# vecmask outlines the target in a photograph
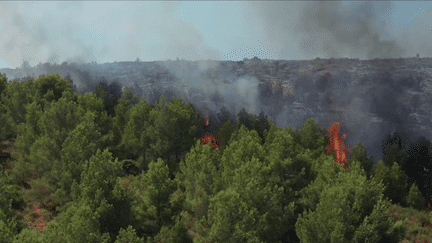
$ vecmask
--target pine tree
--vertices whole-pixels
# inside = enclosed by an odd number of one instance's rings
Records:
[[[170,226],[174,224],[172,217],[172,211],[170,201],[170,196],[176,189],[176,184],[169,176],[169,169],[163,160],[159,159],[155,162],[150,162],[148,171],[140,175],[137,186],[135,190],[131,190],[133,201],[132,211],[134,216],[134,227],[141,236],[147,236],[154,237],[163,225]]]
[[[300,215],[296,224],[296,229],[301,242],[381,242],[381,240],[387,242],[399,242],[400,238],[400,233],[399,224],[395,224],[392,220],[388,211],[391,204],[385,200],[380,192],[384,188],[383,184],[368,180],[365,173],[358,162],[354,162],[351,166],[349,172],[338,173],[337,179],[334,184],[325,186],[321,194],[319,202],[315,211],[305,211]]]
[[[115,112],[116,114],[113,121],[114,139],[116,145],[120,141],[122,136],[124,132],[124,130],[128,122],[130,114],[130,109],[135,105],[139,103],[139,98],[137,93],[133,91],[133,89],[126,87],[123,92],[121,98],[120,98],[118,103],[115,108]]]
[[[387,167],[380,159],[375,166],[373,172],[373,179],[377,181],[381,181],[385,187],[383,193],[387,198],[391,200],[393,204],[398,204],[405,207],[405,199],[408,194],[408,185],[407,180],[405,176],[401,170],[399,165],[394,161],[392,168]]]
[[[415,209],[420,210],[424,209],[425,205],[425,200],[421,194],[417,186],[413,184],[410,189],[409,192],[409,193],[406,199],[407,203],[407,205]]]
[[[135,230],[132,226],[128,226],[126,230],[122,228],[120,230],[119,234],[118,234],[115,242],[113,243],[144,243],[144,239],[141,238],[136,235],[136,231]]]
[[[358,142],[357,142],[355,146],[352,148],[349,159],[348,158],[348,163],[349,165],[352,161],[356,161],[360,162],[360,163],[367,174],[368,178],[370,178],[372,172],[372,168],[374,164],[373,160],[371,158],[367,158],[366,155],[366,149],[364,145],[362,143]]]

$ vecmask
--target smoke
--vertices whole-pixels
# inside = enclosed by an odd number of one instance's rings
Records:
[[[344,57],[366,59],[412,57],[419,53],[423,57],[432,55],[431,35],[432,17],[431,11],[423,11],[407,24],[393,22],[391,14],[396,10],[393,2],[350,2],[349,8],[339,1],[323,2],[306,2],[298,3],[274,2],[270,4],[266,2],[250,2],[249,5],[253,12],[253,17],[258,29],[263,32],[262,38],[264,43],[271,43],[271,48],[275,50],[295,50],[295,54],[305,59],[311,59],[319,56],[326,57],[340,58]]]
[[[95,48],[87,45],[81,40],[76,37],[77,34],[68,22],[53,23],[47,20],[47,16],[40,16],[31,9],[31,4],[20,5],[19,9],[15,4],[1,3],[1,12],[3,24],[7,26],[7,30],[8,34],[5,39],[5,43],[3,52],[5,53],[4,60],[9,62],[10,66],[17,66],[19,61],[28,61],[31,65],[35,65],[39,62],[45,61],[54,64],[60,64],[61,61],[74,62],[85,62],[89,60],[94,60],[99,53],[95,53]],[[64,50],[66,45],[69,50]],[[75,54],[70,55],[71,52]]]
[[[171,80],[163,82],[159,82],[155,85],[147,85],[142,93],[147,97],[157,90],[158,94],[148,101],[158,100],[161,95],[172,97],[181,97],[186,101],[192,102],[202,112],[204,116],[215,115],[219,113],[223,107],[231,113],[236,115],[242,108],[246,108],[250,113],[257,114],[260,112],[258,108],[258,88],[259,82],[257,78],[246,75],[237,76],[231,72],[230,68],[226,67],[223,63],[212,61],[202,61],[190,62],[181,61],[163,62],[161,64],[162,69],[166,71]],[[147,82],[142,82],[137,85],[145,86]]]
[[[0,25],[2,44],[0,48],[1,57],[0,61],[10,68],[20,66],[24,61],[28,61],[32,66],[42,63],[60,64],[64,62],[87,63],[94,61],[101,63],[117,61],[109,59],[114,56],[120,61],[132,61],[139,57],[144,61],[164,60],[178,58],[191,60],[223,59],[222,54],[211,48],[205,43],[203,35],[194,24],[177,18],[177,8],[180,3],[148,3],[134,4],[132,8],[130,3],[111,3],[104,5],[95,2],[91,2],[21,3],[1,2],[0,7],[0,14],[2,21]]]
[[[24,61],[28,61],[32,66],[47,62],[59,64],[65,62],[87,63],[94,61],[101,63],[119,61],[132,61],[139,57],[144,61],[152,61],[172,59],[199,60],[221,60],[238,55],[233,53],[240,48],[247,48],[240,52],[249,58],[255,55],[260,58],[277,59],[309,59],[319,56],[339,58],[344,57],[365,59],[411,57],[420,52],[421,57],[432,56],[432,48],[430,44],[432,35],[432,11],[421,10],[407,23],[394,22],[392,14],[395,10],[395,2],[376,2],[346,3],[322,1],[324,2],[251,2],[235,5],[235,11],[226,7],[225,3],[215,4],[209,14],[214,18],[220,18],[218,22],[193,13],[203,19],[186,21],[176,13],[183,3],[129,3],[67,2],[45,3],[23,2],[0,2],[0,15],[2,19],[0,25],[2,45],[0,45],[0,64],[11,68],[20,66]],[[266,45],[263,49],[252,49],[250,44],[259,39]],[[196,25],[205,22],[206,27]],[[206,11],[209,5],[201,7]]]

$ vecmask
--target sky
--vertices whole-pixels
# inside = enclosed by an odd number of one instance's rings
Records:
[[[132,2],[117,1],[113,2],[90,1],[70,2],[0,2],[0,68],[18,68],[26,60],[33,66],[39,63],[90,62],[104,63],[118,61],[135,61],[138,57],[141,61],[190,60],[228,60],[237,61],[256,56],[261,59],[288,60],[305,60],[318,57],[325,58],[357,58],[362,59],[412,57],[419,53],[420,57],[432,57],[432,2],[425,1],[417,2],[355,2],[351,1],[331,2],[302,2],[288,1],[266,2],[251,1],[245,2],[202,2],[198,1],[184,2],[158,2],[154,1]]]

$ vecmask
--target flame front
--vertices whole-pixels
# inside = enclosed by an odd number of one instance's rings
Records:
[[[343,165],[347,162],[347,151],[349,150],[347,146],[343,140],[341,139],[345,139],[347,136],[346,132],[340,137],[339,138],[340,126],[340,122],[334,122],[331,126],[330,130],[329,131],[330,139],[330,143],[327,147],[327,153],[328,155],[331,151],[335,151],[336,156],[335,161],[340,164]]]

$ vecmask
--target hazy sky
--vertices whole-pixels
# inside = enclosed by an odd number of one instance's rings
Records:
[[[316,58],[343,57],[364,59],[383,58],[413,57],[418,53],[423,57],[432,57],[432,2],[423,1],[419,2],[296,2],[292,1],[262,2],[253,1],[245,2],[120,2],[0,2],[0,68],[15,68],[20,66],[25,59],[32,65],[48,62],[60,64],[64,61],[88,62],[95,61],[99,63],[119,61],[134,61],[138,56],[142,61],[173,60],[179,59],[190,60],[230,60],[237,61],[256,56],[262,59],[282,59],[295,60]]]

